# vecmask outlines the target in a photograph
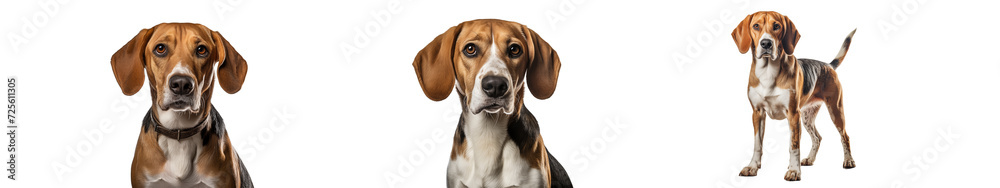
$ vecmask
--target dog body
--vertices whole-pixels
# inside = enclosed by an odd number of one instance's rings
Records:
[[[734,30],[732,35],[741,53],[752,51],[753,57],[747,92],[753,111],[752,119],[754,127],[755,139],[754,152],[750,164],[740,172],[740,176],[755,176],[760,164],[765,117],[778,120],[787,119],[791,128],[790,163],[784,179],[790,181],[797,181],[801,179],[800,165],[810,166],[815,159],[821,138],[815,128],[814,120],[822,104],[826,104],[834,123],[841,135],[844,152],[843,168],[853,168],[855,164],[850,152],[849,138],[844,128],[843,99],[840,84],[835,70],[842,62],[848,50],[854,32],[852,31],[845,40],[839,53],[830,64],[810,59],[798,59],[792,54],[800,36],[794,25],[788,17],[775,12],[762,11],[747,16]],[[813,145],[809,156],[805,159],[800,160],[799,148],[800,130],[800,122],[804,122],[807,131],[811,136]]]
[[[112,56],[111,63],[116,79],[124,94],[133,96],[144,83],[143,70],[149,79],[153,105],[144,119],[132,164],[131,179],[132,187],[253,187],[249,174],[230,142],[223,120],[210,101],[216,75],[222,88],[228,93],[235,93],[240,90],[247,70],[246,62],[219,33],[199,24],[181,23],[163,23],[148,29],[144,29]]]
[[[440,35],[417,54],[413,65],[422,89],[427,97],[435,101],[446,99],[453,87],[459,95],[463,111],[456,131],[447,174],[447,187],[573,187],[562,166],[548,152],[541,138],[538,125],[534,117],[523,105],[524,94],[527,87],[536,98],[547,99],[554,93],[561,64],[555,51],[531,29],[514,22],[490,19],[463,22]]]

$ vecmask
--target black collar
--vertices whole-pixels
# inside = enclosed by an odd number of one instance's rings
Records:
[[[193,127],[181,129],[170,129],[165,127],[153,117],[153,109],[151,108],[147,113],[143,120],[143,132],[147,131],[151,128],[159,134],[177,140],[185,139],[195,135],[195,134],[202,133],[203,144],[207,144],[209,139],[213,134],[209,133],[214,133],[221,138],[225,133],[223,120],[213,105],[210,111],[209,115],[211,118],[206,117],[202,119],[198,125]]]

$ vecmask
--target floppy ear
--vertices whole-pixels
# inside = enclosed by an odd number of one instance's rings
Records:
[[[420,85],[426,97],[434,101],[440,101],[446,99],[450,94],[453,89],[455,82],[455,73],[453,61],[457,36],[461,31],[463,25],[459,24],[450,28],[446,32],[441,34],[419,51],[412,63]]]
[[[535,32],[526,26],[522,26],[523,33],[526,35],[529,61],[526,81],[530,92],[538,99],[547,99],[553,94],[556,87],[561,63],[555,50]]]
[[[731,34],[741,54],[745,54],[750,48],[753,43],[753,41],[750,35],[750,23],[754,14],[751,14],[746,16],[744,20],[738,24]]]
[[[784,29],[782,39],[782,45],[784,50],[786,54],[793,54],[795,46],[800,37],[799,33],[791,20],[786,16],[784,16]]]
[[[219,64],[217,70],[219,83],[223,90],[230,94],[234,94],[240,90],[244,82],[248,67],[244,59],[219,32],[213,31],[212,35],[216,48],[216,52]]]
[[[118,84],[125,95],[129,96],[133,95],[139,91],[144,82],[144,74],[143,70],[145,65],[144,57],[145,47],[149,39],[155,28],[153,29],[143,29],[112,56],[111,61],[112,69]]]

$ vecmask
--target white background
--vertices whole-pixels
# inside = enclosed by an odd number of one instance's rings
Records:
[[[459,108],[455,95],[439,103],[427,99],[419,89],[411,64],[416,52],[449,27],[471,19],[496,18],[520,22],[534,29],[559,52],[563,64],[556,93],[548,100],[527,99],[526,104],[537,117],[549,151],[562,162],[577,187],[943,187],[992,186],[998,174],[997,125],[1000,60],[994,57],[1000,49],[996,23],[998,2],[990,1],[751,1],[330,1],[326,2],[260,1],[173,1],[61,2],[40,7],[45,1],[5,1],[0,8],[0,75],[19,77],[18,181],[0,180],[1,187],[128,187],[130,168],[141,119],[150,104],[148,85],[134,97],[122,96],[109,65],[110,56],[142,29],[163,22],[198,22],[222,33],[247,60],[250,69],[241,92],[232,95],[217,91],[212,100],[225,119],[230,136],[258,187],[442,187]],[[847,126],[857,169],[841,169],[842,153],[837,132],[826,113],[820,113],[816,127],[825,138],[814,166],[804,168],[801,182],[787,182],[782,179],[788,163],[788,121],[767,120],[763,165],[757,177],[737,177],[738,172],[750,160],[753,133],[745,87],[751,56],[738,53],[729,33],[745,15],[761,10],[775,10],[792,18],[802,36],[795,51],[797,57],[832,60],[847,33],[858,28],[846,60],[837,71],[844,89]],[[803,158],[811,145],[807,133],[802,133]],[[349,45],[360,49],[348,57],[341,49]],[[391,15],[383,26],[373,14]],[[23,42],[11,42],[11,37],[24,37]]]

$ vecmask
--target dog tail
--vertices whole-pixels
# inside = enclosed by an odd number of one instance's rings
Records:
[[[841,64],[847,53],[853,37],[856,31],[856,29],[855,29],[848,35],[844,41],[840,50],[835,59],[831,61],[830,65],[835,69]]]

